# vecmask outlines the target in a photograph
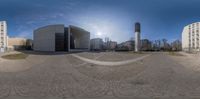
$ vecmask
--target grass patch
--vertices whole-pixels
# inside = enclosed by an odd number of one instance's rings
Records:
[[[29,56],[27,54],[19,53],[17,54],[13,54],[5,55],[1,56],[2,58],[12,60],[16,60],[25,59]]]
[[[169,55],[176,56],[185,56],[181,54],[176,52],[169,52]]]

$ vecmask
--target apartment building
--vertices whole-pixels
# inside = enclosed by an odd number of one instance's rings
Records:
[[[0,52],[4,52],[6,50],[8,42],[7,30],[7,26],[6,21],[0,21]]]
[[[182,34],[182,49],[185,51],[200,51],[200,35],[199,37],[200,33],[200,22],[195,22],[197,23],[193,23],[188,25],[184,27]]]

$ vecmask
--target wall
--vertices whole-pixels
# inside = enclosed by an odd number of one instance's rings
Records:
[[[27,43],[27,39],[23,38],[8,38],[8,49],[12,50],[23,49],[22,47],[25,47]]]
[[[90,49],[93,50],[102,50],[103,48],[103,40],[99,38],[94,38],[96,39],[91,39],[90,42]]]
[[[55,33],[64,33],[64,25],[48,25],[50,26],[43,27],[38,29],[34,31],[34,39],[33,43],[34,41],[33,49],[36,51],[55,51]]]
[[[70,32],[74,38],[75,42],[75,49],[88,49],[89,51],[90,47],[90,33],[80,28],[73,26],[69,26],[70,30]]]
[[[182,49],[185,51],[189,51],[189,35],[188,31],[189,31],[187,26],[185,27],[184,28],[184,29],[182,33]]]

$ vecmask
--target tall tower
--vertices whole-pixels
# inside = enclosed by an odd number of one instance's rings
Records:
[[[140,50],[140,37],[141,27],[139,22],[135,23],[135,52],[139,52]]]

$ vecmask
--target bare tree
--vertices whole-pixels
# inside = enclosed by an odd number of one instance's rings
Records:
[[[181,51],[182,49],[182,44],[180,40],[176,40],[171,43],[172,49],[174,51]]]

